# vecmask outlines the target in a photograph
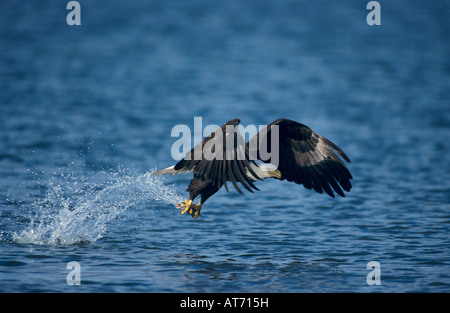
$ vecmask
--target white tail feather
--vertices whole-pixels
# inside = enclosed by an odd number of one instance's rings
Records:
[[[176,172],[174,169],[175,165],[174,165],[170,167],[168,167],[168,168],[157,171],[156,171],[152,174],[156,175],[159,175],[173,173],[175,176],[175,172]]]
[[[172,173],[174,175],[181,173],[192,173],[192,170],[188,171],[184,169],[176,170],[174,169],[175,165],[172,166],[158,171],[156,171],[152,174],[157,175],[163,175]]]

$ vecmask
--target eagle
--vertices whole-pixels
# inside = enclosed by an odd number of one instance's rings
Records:
[[[345,197],[344,191],[349,192],[352,186],[350,181],[352,176],[342,159],[350,164],[350,159],[339,147],[307,126],[295,121],[282,118],[274,121],[263,128],[246,143],[238,128],[240,120],[236,118],[229,121],[224,124],[189,151],[178,163],[170,167],[154,172],[154,175],[168,174],[193,173],[193,177],[186,190],[189,194],[189,199],[177,204],[176,207],[180,209],[182,214],[188,213],[194,218],[199,218],[202,205],[224,185],[228,193],[227,182],[231,182],[238,193],[243,194],[238,182],[251,193],[259,189],[255,186],[255,182],[268,178],[293,182],[320,193],[324,191],[331,197],[335,198],[334,191],[340,196]],[[200,195],[201,199],[197,205],[193,204],[194,199]]]

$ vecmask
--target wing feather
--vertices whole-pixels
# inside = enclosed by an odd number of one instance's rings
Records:
[[[305,125],[288,119],[278,119],[270,124],[249,141],[248,147],[257,147],[257,152],[256,154],[261,161],[270,163],[271,159],[266,160],[261,157],[260,149],[262,147],[270,149],[272,146],[272,140],[271,132],[273,126],[278,126],[279,142],[278,170],[281,172],[281,179],[301,184],[308,189],[313,189],[319,193],[326,192],[329,196],[334,197],[334,192],[343,197],[345,196],[343,189],[350,192],[352,175],[343,162],[336,154],[336,153],[345,161],[350,162],[348,156],[335,144],[326,138],[316,133]],[[251,142],[256,139],[258,143]],[[265,143],[260,145],[265,139]]]

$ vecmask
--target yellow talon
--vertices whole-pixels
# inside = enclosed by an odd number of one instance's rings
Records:
[[[191,214],[194,219],[198,218],[200,216],[200,212],[202,205],[202,204],[200,201],[199,204],[195,206],[195,212],[192,214]]]
[[[181,211],[181,214],[185,214],[187,211],[191,209],[192,201],[193,200],[185,200],[184,202],[180,203],[180,206],[185,207],[185,209]],[[189,213],[191,213],[190,211]]]
[[[187,212],[195,219],[199,217],[202,204],[201,202],[197,205],[191,203],[194,201],[190,200],[185,200],[185,201],[180,203],[176,205],[176,207],[182,209],[181,214],[185,214]]]

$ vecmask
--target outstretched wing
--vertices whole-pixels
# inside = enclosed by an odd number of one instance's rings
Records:
[[[193,172],[195,176],[200,176],[209,180],[216,186],[221,187],[224,183],[226,188],[226,181],[231,181],[236,190],[242,194],[242,192],[237,183],[241,183],[244,188],[253,193],[252,189],[259,190],[245,172],[250,172],[254,177],[259,178],[250,165],[247,147],[243,138],[236,126],[240,123],[240,119],[234,119],[227,122],[187,153],[185,157],[174,166],[174,170],[182,172],[183,171]]]
[[[301,184],[308,189],[313,189],[317,192],[322,193],[324,189],[328,195],[334,198],[333,190],[342,197],[346,196],[342,190],[350,191],[352,175],[343,162],[334,152],[338,153],[345,161],[350,162],[346,154],[337,146],[329,140],[316,133],[305,125],[288,119],[278,119],[263,129],[254,137],[249,141],[250,155],[254,155],[260,160],[267,163],[273,163],[276,159],[278,169],[281,173],[281,179]],[[272,158],[263,157],[266,151]],[[279,136],[274,136],[273,132],[277,132]],[[278,151],[278,155],[272,155]]]

